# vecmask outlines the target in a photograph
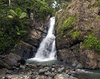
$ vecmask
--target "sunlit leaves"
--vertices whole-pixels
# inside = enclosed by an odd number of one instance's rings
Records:
[[[9,12],[11,14],[7,16],[10,18],[17,18],[21,19],[27,17],[27,14],[25,12],[21,12],[23,11],[19,8],[18,7],[15,11],[11,9]]]
[[[19,18],[21,19],[26,17],[28,15],[24,12],[22,13],[21,14]]]

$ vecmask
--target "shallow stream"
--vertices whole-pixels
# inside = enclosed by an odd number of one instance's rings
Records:
[[[77,77],[80,79],[100,79],[100,69],[92,70],[86,69],[82,70],[84,69],[78,69],[78,71],[77,69],[78,73]]]

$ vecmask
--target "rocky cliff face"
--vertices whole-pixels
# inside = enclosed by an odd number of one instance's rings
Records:
[[[94,0],[71,0],[73,1],[69,3],[66,8],[59,10],[56,14],[56,27],[57,41],[58,57],[62,61],[66,63],[67,64],[71,64],[73,66],[77,67],[90,68],[94,69],[95,68],[100,68],[100,54],[99,56],[100,51],[98,51],[97,50],[99,50],[99,44],[96,51],[96,49],[95,48],[97,44],[95,46],[94,43],[97,41],[91,41],[93,44],[91,44],[88,42],[85,43],[89,46],[84,45],[84,41],[89,38],[89,35],[94,34],[96,39],[94,39],[100,41],[100,5],[100,1]],[[92,37],[91,39],[93,39]]]

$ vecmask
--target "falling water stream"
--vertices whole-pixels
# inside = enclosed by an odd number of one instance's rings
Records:
[[[42,62],[47,61],[56,60],[57,59],[56,55],[56,51],[55,38],[56,38],[54,32],[55,34],[55,26],[54,28],[55,24],[55,17],[51,17],[49,21],[49,29],[47,35],[40,44],[39,48],[38,49],[34,58],[31,58],[27,60],[32,61]]]

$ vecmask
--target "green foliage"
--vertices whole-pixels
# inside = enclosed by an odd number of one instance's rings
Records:
[[[51,8],[45,1],[46,0],[13,0],[11,1],[11,5],[9,8],[9,1],[7,0],[0,0],[0,53],[1,51],[5,52],[14,47],[15,44],[21,40],[25,38],[26,34],[27,34],[29,29],[30,29],[29,26],[30,26],[29,23],[30,23],[29,21],[29,17],[30,13],[33,13],[34,15],[35,20],[39,21],[45,19],[48,15],[52,15],[52,14],[54,11],[55,10]]]
[[[22,12],[22,10],[18,8],[17,7],[16,11],[12,10],[8,10],[6,14],[5,13],[5,9],[4,11],[4,15],[3,13],[1,17],[0,15],[0,53],[1,51],[5,52],[9,50],[11,48],[20,40],[25,37],[26,33],[26,31],[27,31],[29,27],[28,26],[28,20],[26,16],[26,13],[24,12]]]
[[[95,3],[91,5],[91,4],[88,6],[89,8],[94,7],[100,7],[100,1],[96,1]]]
[[[0,34],[0,51],[7,51],[8,50],[16,44],[17,40],[18,39],[15,39],[9,35],[4,33],[5,34]],[[1,35],[2,35],[2,36],[1,37]]]
[[[99,1],[94,4],[92,5],[95,7],[100,7],[100,1]]]
[[[49,6],[45,1],[46,0],[18,0],[17,2],[12,4],[12,6],[16,6],[12,8],[15,9],[17,7],[21,8],[23,11],[27,12],[27,9],[31,10],[29,11],[33,13],[34,13],[34,18],[38,21],[42,20],[40,19],[45,19],[48,15],[52,15],[54,11],[54,9]]]
[[[10,18],[11,18],[15,19],[13,18],[18,19],[16,18],[21,19],[22,19],[28,16],[27,15],[25,12],[21,12],[23,11],[19,8],[18,7],[15,11],[11,9],[9,12],[11,14],[7,16]]]
[[[62,33],[63,35],[65,31],[66,32],[68,30],[72,29],[73,27],[73,22],[74,24],[77,20],[77,18],[75,17],[68,17],[63,23],[63,25],[59,27],[57,31]]]
[[[85,39],[83,43],[84,45],[85,46],[90,49],[93,49],[100,52],[100,40],[97,39],[94,34],[90,34],[87,39]]]
[[[71,37],[72,35],[72,39],[74,39],[74,40],[79,38],[80,34],[81,36],[81,31],[74,31],[73,33],[72,31]]]

